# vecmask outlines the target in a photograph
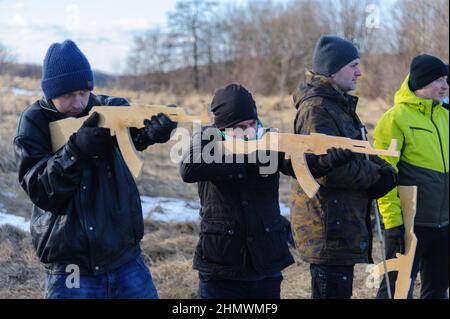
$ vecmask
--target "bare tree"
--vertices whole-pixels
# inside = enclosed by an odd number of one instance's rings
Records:
[[[367,27],[366,23],[368,6],[378,5],[378,0],[327,0],[325,1],[321,1],[319,5],[322,18],[327,21],[329,30],[332,33],[343,37],[351,41],[357,45],[362,52],[367,51],[371,38],[370,36],[373,29]]]
[[[227,16],[233,17],[230,22],[231,37],[234,42],[232,53],[235,63],[235,77],[243,82],[248,84],[262,93],[276,93],[281,97],[293,90],[304,72],[305,67],[310,65],[312,51],[316,40],[326,29],[326,24],[320,18],[316,3],[305,0],[299,0],[283,5],[277,4],[269,0],[251,2],[246,6],[236,10]]]
[[[174,12],[168,13],[168,22],[171,32],[171,36],[175,39],[175,43],[183,60],[179,61],[179,65],[186,65],[186,59],[191,63],[194,83],[194,88],[197,92],[200,88],[200,80],[199,67],[203,55],[202,48],[206,47],[210,51],[206,51],[208,59],[212,61],[212,47],[207,43],[212,37],[210,32],[212,25],[211,20],[212,12],[217,5],[217,2],[202,0],[185,0],[177,2]]]
[[[0,73],[2,73],[7,62],[10,62],[12,58],[11,55],[5,46],[0,43]]]
[[[304,70],[311,67],[314,45],[321,35],[332,34],[344,37],[356,44],[360,48],[363,74],[357,94],[373,98],[379,97],[390,100],[402,79],[413,56],[422,53],[430,53],[448,62],[449,46],[449,0],[398,0],[391,5],[379,0],[294,0],[283,2],[268,0],[250,0],[244,5],[219,6],[208,0],[182,0],[177,3],[176,9],[168,15],[170,31],[166,34],[158,30],[151,30],[146,35],[136,38],[133,52],[129,58],[129,67],[138,75],[148,74],[157,88],[165,87],[168,81],[171,89],[187,91],[191,89],[207,91],[232,81],[239,82],[256,92],[264,94],[277,94],[282,97],[291,92],[304,77]],[[368,18],[376,17],[375,23]]]
[[[162,33],[160,29],[158,28],[149,30],[145,35],[135,37],[131,55],[128,58],[128,62],[129,70],[134,74],[161,73],[166,72],[170,69],[172,44],[169,40],[166,34]]]
[[[397,52],[403,56],[408,63],[413,56],[422,53],[433,54],[448,59],[449,51],[449,0],[436,0],[432,1],[420,0],[400,0],[395,12],[397,24]]]
[[[127,72],[133,75],[141,77],[141,87],[148,89],[156,88],[161,89],[168,85],[166,74],[175,67],[172,65],[173,57],[173,46],[172,39],[158,28],[154,28],[149,30],[146,34],[135,37],[133,47],[127,59]]]

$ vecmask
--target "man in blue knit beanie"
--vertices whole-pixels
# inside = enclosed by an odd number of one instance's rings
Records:
[[[120,153],[115,137],[111,137],[109,129],[98,127],[99,114],[94,112],[58,151],[52,152],[49,123],[68,117],[81,117],[87,115],[93,106],[128,106],[128,102],[122,98],[93,94],[94,83],[93,74],[88,60],[73,41],[67,40],[61,43],[55,43],[50,46],[44,59],[41,86],[45,96],[27,107],[21,115],[14,142],[17,161],[19,182],[33,203],[31,222],[32,241],[38,257],[45,266],[45,298],[159,298],[149,268],[145,265],[141,252],[140,244],[144,230],[141,202],[136,184]],[[137,150],[143,150],[153,143],[164,143],[169,140],[171,132],[178,125],[161,113],[149,119],[143,119],[143,127],[130,129],[131,138]]]

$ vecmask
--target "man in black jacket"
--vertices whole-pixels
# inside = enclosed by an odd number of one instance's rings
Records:
[[[281,271],[294,262],[287,243],[291,233],[289,222],[280,214],[279,199],[279,171],[290,176],[294,175],[290,162],[284,159],[284,153],[270,152],[262,152],[239,159],[236,155],[225,155],[218,147],[214,147],[215,142],[230,138],[254,139],[259,138],[264,131],[258,119],[256,105],[251,94],[241,85],[231,84],[216,91],[210,107],[214,115],[214,125],[202,128],[201,132],[194,134],[189,151],[184,154],[180,169],[183,181],[190,183],[197,182],[201,205],[201,225],[200,236],[193,262],[194,269],[199,270],[199,298],[280,298]],[[334,166],[335,161],[328,158]]]
[[[41,262],[45,264],[45,298],[158,298],[149,269],[145,265],[141,256],[140,241],[143,235],[143,220],[140,198],[136,184],[117,146],[115,138],[111,137],[109,129],[97,127],[99,116],[94,112],[76,133],[56,153],[52,149],[48,123],[68,117],[81,117],[87,115],[94,105],[123,106],[129,105],[125,99],[91,94],[94,86],[93,75],[87,59],[74,42],[67,40],[62,43],[55,43],[50,46],[44,60],[42,82],[44,97],[26,108],[21,115],[14,143],[19,170],[19,182],[34,204],[31,220],[31,232],[33,245]],[[131,129],[132,140],[139,151],[154,143],[165,143],[176,124],[162,113],[145,121],[144,127]]]
[[[396,185],[396,172],[387,162],[376,156],[370,156],[370,160],[359,154],[354,154],[346,149],[337,152],[343,159],[339,165],[328,165],[324,157],[308,154],[307,159],[309,163],[317,163],[319,169],[310,170],[321,186],[317,194],[309,199],[296,182],[292,184],[292,197],[291,220],[302,258],[310,264],[312,292],[312,298],[350,298],[352,294],[353,274],[354,264],[371,262],[372,239],[370,215],[370,203],[372,199],[381,197]],[[312,72],[308,72],[307,80],[301,84],[293,99],[297,112],[294,124],[294,133],[301,134],[320,133],[357,139],[361,139],[363,126],[356,113],[357,98],[346,93],[356,88],[357,79],[361,74],[358,65],[360,60],[358,51],[349,41],[335,36],[323,36],[318,41],[314,51]]]

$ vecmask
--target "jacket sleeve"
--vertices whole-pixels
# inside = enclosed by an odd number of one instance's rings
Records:
[[[379,165],[361,156],[358,156],[346,164],[328,171],[324,172],[319,167],[315,167],[317,156],[309,154],[307,154],[307,161],[310,166],[310,170],[313,176],[317,178],[323,176],[320,180],[319,183],[328,188],[340,189],[365,190],[375,183],[380,177],[378,171]],[[339,129],[331,116],[324,108],[320,106],[311,107],[297,118],[296,123],[295,130],[297,134],[301,134],[320,133],[335,136],[340,136]]]
[[[222,155],[215,157],[214,156],[214,152],[218,150],[214,148],[215,142],[219,137],[214,134],[215,128],[210,128],[209,138],[201,138],[205,131],[195,133],[192,138],[188,151],[182,156],[182,160],[180,166],[180,174],[184,182],[189,183],[193,183],[202,181],[227,180],[229,181],[243,179],[246,177],[246,163],[235,163],[234,158]],[[217,161],[212,161],[213,156]],[[215,135],[217,139],[213,139]]]
[[[387,149],[392,139],[397,139],[399,150],[403,149],[404,143],[404,136],[401,130],[397,125],[392,117],[391,113],[388,112],[383,115],[376,126],[374,133],[374,146],[377,148]],[[396,187],[384,196],[378,199],[378,204],[386,229],[389,229],[403,224],[403,221],[401,209],[401,205],[398,193],[398,188]],[[400,160],[400,157],[381,157],[398,171],[397,165]]]
[[[68,199],[72,197],[80,182],[82,173],[82,169],[80,164],[80,160],[73,149],[67,143],[54,154],[52,154],[50,142],[50,136],[47,128],[38,127],[29,116],[26,115],[21,117],[18,127],[17,134],[13,140],[16,159],[18,164],[18,171],[19,183],[28,195],[33,203],[44,210],[52,212],[57,212],[59,208],[66,204]]]

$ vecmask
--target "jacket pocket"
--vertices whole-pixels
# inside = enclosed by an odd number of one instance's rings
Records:
[[[45,249],[49,243],[50,239],[49,238],[51,234],[53,229],[58,222],[58,215],[45,211],[43,211],[35,206],[33,209],[33,214],[31,220],[31,225],[30,229],[32,241],[32,243],[37,253],[40,258],[42,257]]]
[[[230,216],[233,216],[234,212],[232,208],[229,208],[226,204],[218,202],[219,203],[209,203],[203,204],[205,205],[201,207],[200,215],[205,221],[208,220],[225,220],[230,218]]]
[[[263,218],[263,232],[260,250],[266,252],[262,255],[264,256],[263,264],[269,265],[279,263],[284,261],[290,255],[288,245],[289,236],[291,229],[289,221],[280,215],[275,219],[271,219]]]
[[[369,232],[366,223],[366,219],[368,202],[359,198],[341,198],[331,197],[328,202],[328,209],[325,216],[326,224],[326,239],[325,244],[328,251],[341,254],[364,254],[367,250],[369,246]]]
[[[231,221],[209,219],[207,220],[203,219],[201,223],[200,240],[202,259],[208,263],[212,264],[216,264],[224,266],[233,266],[242,264],[243,260],[243,247],[236,235],[236,230],[235,223]]]
[[[425,128],[417,127],[409,126],[409,128],[413,131],[417,130],[418,131],[423,131],[428,132],[432,134],[433,134],[433,131]]]

